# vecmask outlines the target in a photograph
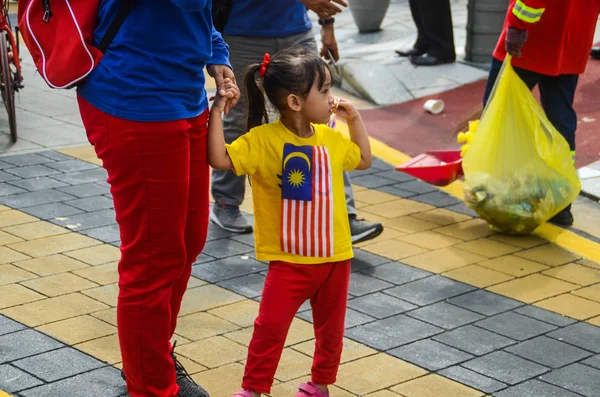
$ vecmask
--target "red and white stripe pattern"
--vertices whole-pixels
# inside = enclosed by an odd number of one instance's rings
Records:
[[[312,201],[283,199],[282,208],[281,231],[281,248],[283,252],[304,256],[317,257],[330,257],[334,255],[333,216],[333,193],[330,156],[326,147],[313,147],[312,170]]]

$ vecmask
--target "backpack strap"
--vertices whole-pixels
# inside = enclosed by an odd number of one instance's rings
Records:
[[[97,47],[102,53],[105,53],[109,45],[110,45],[120,29],[127,17],[130,13],[135,3],[135,0],[123,0],[119,2],[122,3],[121,4],[113,21],[112,21]]]

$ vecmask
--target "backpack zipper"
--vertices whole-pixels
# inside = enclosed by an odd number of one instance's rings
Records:
[[[44,14],[42,20],[43,18],[43,22],[48,23],[50,18],[52,15],[52,13],[50,7],[50,3],[49,5],[50,0],[43,0]]]

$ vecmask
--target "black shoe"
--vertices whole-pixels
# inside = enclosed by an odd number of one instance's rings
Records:
[[[171,356],[173,360],[175,368],[176,374],[176,382],[180,389],[178,397],[210,397],[207,391],[193,381],[191,377],[187,372],[183,366],[177,359],[174,353],[174,350],[176,345],[176,341],[175,341],[171,352]],[[121,376],[124,381],[126,381],[126,377],[123,370],[121,370]]]
[[[411,56],[410,61],[413,65],[418,66],[433,66],[450,63],[454,63],[455,59],[443,59],[432,56],[428,54],[421,56]]]
[[[593,59],[600,60],[600,47],[596,47],[591,50],[591,56]]]
[[[574,219],[570,209],[570,207],[564,209],[557,214],[548,221],[548,222],[561,226],[569,226],[573,225],[574,221]]]
[[[426,51],[422,51],[416,48],[412,48],[408,50],[396,50],[395,53],[402,57],[420,56],[426,53],[424,52]]]
[[[375,238],[383,232],[383,227],[381,223],[374,223],[368,222],[363,219],[357,219],[356,215],[349,215],[349,220],[352,242],[352,244],[366,241]]]

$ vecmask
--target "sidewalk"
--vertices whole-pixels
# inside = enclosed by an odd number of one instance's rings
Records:
[[[542,226],[536,235],[516,238],[495,234],[456,198],[460,183],[442,191],[393,170],[407,155],[379,141],[372,142],[376,160],[372,169],[352,173],[360,216],[385,223],[385,231],[377,239],[357,245],[353,261],[343,362],[332,396],[413,397],[530,396],[600,396],[600,243],[550,225]],[[119,237],[105,171],[86,141],[72,91],[49,91],[25,58],[26,84],[19,103],[20,141],[9,147],[6,134],[0,134],[0,396],[43,397],[114,397],[127,395],[118,371],[121,361],[116,332],[117,262],[120,258]],[[190,373],[216,397],[228,397],[238,389],[267,266],[255,259],[252,235],[234,235],[210,225],[207,246],[195,264],[176,331],[177,353]],[[271,396],[292,396],[299,382],[308,379],[314,342],[309,305],[304,305],[293,323]],[[391,68],[403,64],[381,46],[368,47],[364,44],[354,49],[356,64],[363,59],[382,61]],[[393,2],[390,15],[405,19],[400,38],[411,45],[413,30],[405,2]],[[372,40],[352,33],[344,13],[339,19],[342,25],[338,38],[350,52],[351,39]],[[382,38],[397,25],[386,20]],[[406,89],[414,97],[427,87]],[[356,98],[362,110],[375,107]],[[252,215],[249,196],[242,209]],[[457,1],[454,23],[459,23],[460,5]],[[461,82],[452,80],[452,88],[464,87]],[[385,44],[393,50],[399,42]],[[463,71],[463,64],[451,65]]]

